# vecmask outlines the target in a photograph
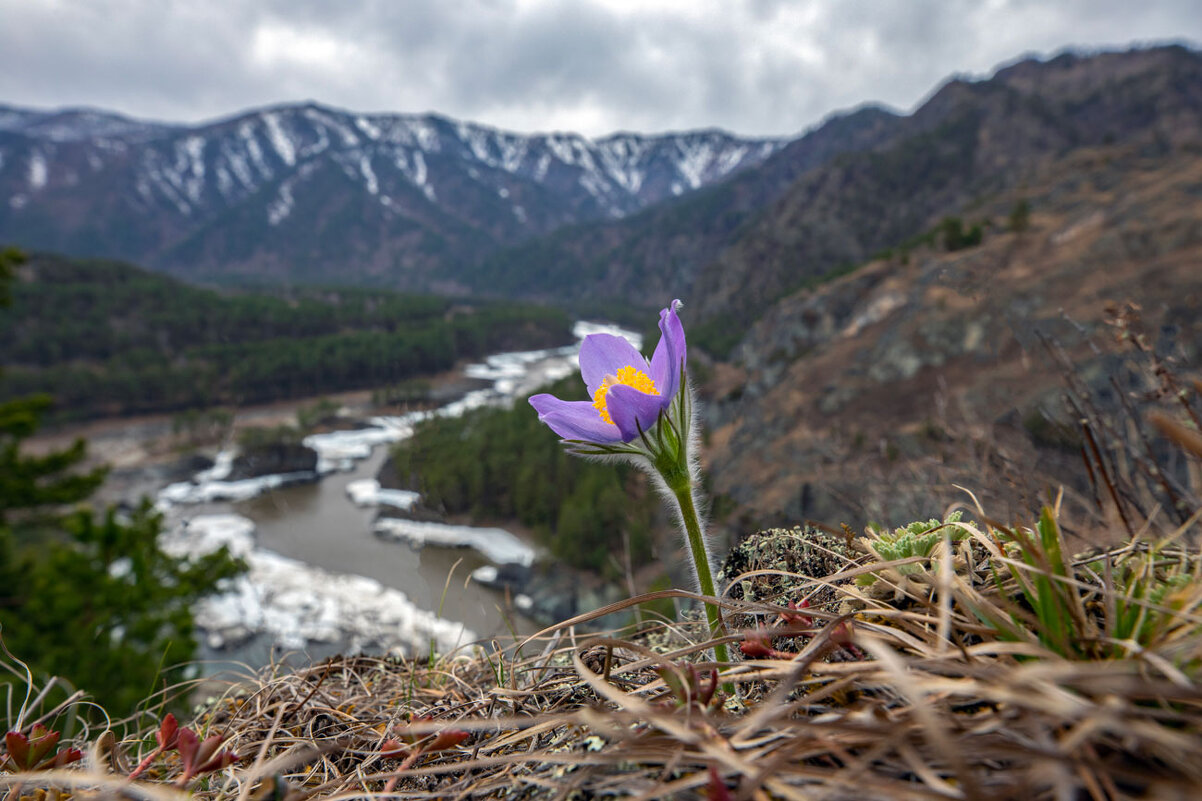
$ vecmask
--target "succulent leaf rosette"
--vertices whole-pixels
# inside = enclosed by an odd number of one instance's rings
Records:
[[[694,406],[687,378],[687,346],[684,330],[677,313],[682,304],[675,300],[659,314],[661,337],[649,362],[627,339],[607,333],[585,336],[579,354],[581,374],[591,400],[565,401],[547,394],[533,395],[529,400],[542,421],[561,437],[568,450],[578,455],[627,460],[649,473],[678,516],[690,548],[701,593],[716,596],[709,559],[697,510],[696,489],[698,482]],[[716,604],[706,604],[707,614],[713,633],[722,631],[721,615]],[[725,646],[720,645],[714,650],[718,661],[727,661]]]

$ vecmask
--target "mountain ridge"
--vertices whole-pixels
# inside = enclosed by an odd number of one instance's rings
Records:
[[[765,162],[691,196],[614,221],[579,226],[493,254],[480,267],[480,287],[502,285],[512,294],[546,298],[606,296],[632,304],[648,297],[683,297],[697,318],[729,332],[749,325],[775,300],[796,287],[847,269],[932,227],[944,216],[963,216],[971,205],[1034,178],[1062,156],[1086,145],[1137,140],[1154,149],[1170,149],[1202,141],[1202,53],[1175,45],[1087,55],[1064,53],[1049,59],[1016,61],[981,79],[954,77],[940,84],[911,114],[901,116],[879,108],[836,117],[772,155]],[[812,157],[805,150],[826,136],[833,140]],[[850,133],[832,130],[851,122]]]
[[[287,248],[289,239],[317,229],[344,245],[372,238],[370,262],[398,253],[392,264],[379,263],[364,270],[343,263],[345,281],[420,285],[447,263],[588,219],[621,217],[669,197],[682,195],[759,162],[786,143],[778,139],[743,139],[715,129],[651,135],[617,133],[595,140],[575,134],[522,135],[438,115],[356,114],[309,103],[256,109],[195,126],[148,123],[96,110],[37,111],[0,106],[0,236],[26,246],[133,260],[192,278],[253,273],[281,257],[296,264],[294,277],[311,278],[329,264],[329,253],[316,264],[303,247]],[[329,231],[326,219],[346,214],[349,207],[362,221]],[[289,221],[299,202],[316,200],[305,219]],[[280,227],[296,229],[281,238],[270,231]]]
[[[995,196],[1034,179],[1069,154],[1086,147],[1128,143],[1158,154],[1202,146],[1202,53],[1175,46],[1084,57],[1066,53],[1044,62],[1021,61],[982,81],[949,80],[909,117],[901,118],[899,136],[856,158],[840,160],[807,174],[756,221],[756,227],[706,265],[691,288],[699,315],[749,322],[792,285],[815,279],[843,265],[862,263],[880,249],[889,248],[930,227],[942,216],[960,215],[979,199]],[[757,278],[753,289],[746,283],[750,270]]]
[[[84,110],[48,114],[0,108],[0,238],[43,249],[125,258],[195,280],[361,284],[459,294],[499,295],[562,303],[602,299],[647,308],[681,296],[700,319],[730,331],[752,323],[777,297],[853,265],[1032,177],[1075,148],[1133,140],[1160,151],[1202,139],[1202,54],[1179,45],[1008,62],[987,78],[951,77],[906,116],[872,103],[829,117],[794,140],[741,141],[712,130],[663,135],[612,134],[597,140],[566,134],[523,136],[436,115],[358,115],[310,103],[254,109],[208,124],[217,144],[168,126],[148,132],[138,121]],[[102,191],[78,186],[101,156],[143,170],[138,181]],[[92,130],[135,126],[134,137],[154,134],[146,147],[94,136],[103,153],[83,152],[69,138],[71,124]],[[40,124],[59,135],[66,171],[57,170],[17,129],[33,130]],[[191,209],[221,196],[203,215]],[[27,146],[14,158],[14,136]],[[39,192],[54,202],[35,204]]]

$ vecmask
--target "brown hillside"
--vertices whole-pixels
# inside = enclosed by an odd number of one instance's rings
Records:
[[[983,82],[949,81],[912,116],[898,121],[896,136],[868,151],[843,157],[802,177],[731,246],[721,252],[699,273],[689,295],[696,316],[749,323],[785,292],[848,264],[859,264],[881,249],[892,247],[949,214],[958,214],[975,202],[1021,191],[1022,185],[1039,179],[1078,151],[1105,146],[1127,146],[1143,156],[1168,160],[1202,146],[1202,55],[1179,47],[1082,57],[1066,55],[1047,62],[1024,61]],[[1102,201],[1091,195],[1082,202]]]
[[[761,319],[736,352],[736,366],[719,370],[709,388],[719,399],[710,411],[711,449],[715,485],[762,521],[809,518],[859,527],[871,520],[887,524],[941,513],[945,504],[969,499],[955,483],[987,493],[981,500],[993,515],[1026,513],[1048,489],[1066,483],[1072,497],[1097,514],[1072,420],[1063,403],[1064,375],[1037,338],[1040,332],[1066,347],[1101,407],[1120,409],[1118,393],[1143,386],[1104,321],[1108,304],[1137,303],[1150,344],[1174,359],[1178,369],[1197,372],[1202,335],[1202,161],[1188,149],[1163,158],[1138,147],[1083,149],[1049,169],[1044,177],[970,211],[966,219],[990,218],[983,245],[950,253],[937,246],[874,262],[835,282],[786,297]],[[1031,202],[1030,228],[1020,234],[1003,230],[1007,214],[1021,197]]]

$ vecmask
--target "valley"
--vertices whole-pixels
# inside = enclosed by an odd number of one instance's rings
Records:
[[[0,388],[10,397],[46,388],[61,398],[62,418],[192,412],[219,404],[241,409],[334,393],[385,393],[430,405],[430,376],[497,351],[563,344],[570,318],[610,319],[655,338],[653,311],[680,296],[705,431],[703,461],[714,496],[713,534],[731,543],[761,527],[807,520],[836,530],[936,516],[957,502],[1001,519],[1023,515],[1061,488],[1077,522],[1068,533],[1083,546],[1114,530],[1078,428],[1081,402],[1138,427],[1143,403],[1164,403],[1149,357],[1189,378],[1202,352],[1199,267],[1202,255],[1202,55],[1182,46],[1017,61],[985,79],[950,79],[908,116],[870,105],[839,114],[792,140],[744,140],[714,131],[643,137],[514,136],[434,117],[358,116],[307,106],[256,111],[198,129],[142,124],[100,113],[8,111],[1,123],[0,234],[34,246],[133,254],[158,272],[39,253],[17,277],[15,310],[0,314],[9,343]],[[442,460],[426,488],[458,516],[519,516],[510,480],[520,474],[525,497],[548,456],[528,453],[531,465],[510,464],[522,449],[480,422],[478,430],[429,432],[408,458],[430,465],[454,441],[480,456]],[[633,550],[656,557],[640,573],[640,589],[660,580],[677,560],[661,522]],[[569,557],[623,581],[589,534]],[[462,489],[492,469],[498,492],[465,502]],[[85,216],[120,238],[97,245],[78,224]],[[1187,464],[1162,465],[1171,481],[1197,485]],[[1097,456],[1118,471],[1122,442],[1109,441]],[[75,176],[96,147],[119,155]],[[1130,503],[1149,511],[1163,498],[1134,489]],[[1114,338],[1137,330],[1148,354]],[[205,290],[161,276],[162,272],[219,287]],[[1164,454],[1161,441],[1148,441],[1149,464]],[[77,309],[69,326],[55,323],[65,309]],[[257,177],[229,184],[249,164]],[[542,516],[543,537],[561,523]]]

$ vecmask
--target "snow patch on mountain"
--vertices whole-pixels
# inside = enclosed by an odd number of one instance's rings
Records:
[[[36,191],[44,187],[48,181],[48,168],[45,156],[41,153],[36,151],[29,157],[28,170],[28,183],[30,188]]]
[[[546,145],[557,159],[567,165],[574,165],[576,162],[576,154],[573,146],[574,142],[570,138],[558,135],[551,135],[546,138]]]
[[[525,135],[432,115],[350,114],[309,104],[273,107],[197,126],[171,126],[85,111],[38,112],[0,107],[0,130],[15,131],[30,141],[19,149],[0,144],[0,163],[24,172],[6,191],[9,198],[22,194],[22,204],[38,204],[75,181],[79,189],[103,197],[116,190],[136,200],[143,215],[161,212],[198,221],[218,219],[264,191],[270,192],[250,214],[265,215],[267,225],[278,226],[304,199],[300,173],[310,165],[335,166],[365,193],[400,215],[407,210],[396,187],[410,185],[443,211],[473,226],[475,210],[454,206],[456,191],[468,178],[508,206],[513,216],[504,237],[519,238],[566,223],[629,215],[668,197],[714,182],[739,169],[756,164],[783,145],[783,140],[747,140],[714,131],[648,136],[624,133],[594,140],[567,132]]]
[[[647,174],[641,165],[648,148],[647,142],[639,137],[627,136],[618,136],[599,142],[599,151],[602,163],[608,175],[630,194],[638,194]]]
[[[719,154],[716,168],[719,173],[724,175],[737,168],[747,155],[749,149],[745,146],[738,146]]]
[[[285,181],[280,185],[275,198],[267,207],[268,222],[272,226],[276,226],[290,214],[294,204],[291,181]]]
[[[217,184],[217,189],[221,196],[226,199],[230,198],[233,188],[233,180],[228,169],[224,165],[220,165],[216,168]]]
[[[366,154],[362,154],[360,158],[359,165],[360,172],[364,180],[366,188],[370,194],[377,195],[379,191],[379,183],[375,173],[372,168],[370,157]]]
[[[692,190],[700,187],[705,176],[705,172],[714,159],[714,151],[712,143],[705,141],[694,143],[682,142],[678,145],[680,157],[677,163],[679,172]]]
[[[621,216],[620,209],[615,208],[608,196],[606,183],[594,172],[583,172],[579,179],[579,183],[605,207],[612,216]]]
[[[515,173],[519,170],[527,155],[529,143],[525,138],[514,136],[500,136],[497,141],[500,152],[500,167],[510,173]]]
[[[317,168],[318,164],[311,162],[303,165],[294,175],[280,183],[274,198],[267,206],[267,215],[269,226],[277,226],[291,214],[295,204],[294,187],[299,183],[308,179]]]
[[[274,111],[263,115],[263,119],[265,124],[270,142],[278,155],[289,166],[293,166],[296,162],[296,148],[291,140],[284,131],[280,119],[280,115]]]
[[[381,129],[377,126],[369,119],[363,116],[355,117],[355,124],[364,135],[371,140],[376,140],[380,139],[382,134]]]
[[[436,201],[436,195],[433,187],[428,181],[428,168],[424,157],[422,151],[416,151],[412,154],[413,164],[412,170],[409,174],[413,181],[423,192],[430,201]]]
[[[340,136],[344,147],[357,147],[360,141],[350,126],[338,119],[333,115],[321,110],[310,107],[305,110],[304,115],[312,121],[317,127],[331,129]]]
[[[437,129],[429,120],[421,118],[410,118],[403,121],[401,128],[409,134],[409,143],[415,142],[419,148],[427,152],[437,152],[440,148],[439,137]]]
[[[465,123],[458,123],[455,127],[458,138],[467,145],[475,159],[491,166],[495,164],[489,152],[487,137],[483,131]]]
[[[239,133],[243,140],[251,162],[263,178],[269,179],[273,178],[273,172],[266,162],[262,148],[258,140],[258,133],[253,125],[245,122],[239,129]]]
[[[330,146],[330,140],[324,128],[316,128],[318,136],[314,143],[305,147],[299,151],[299,155],[303,158],[309,158],[314,157],[328,150]]]
[[[229,168],[244,188],[249,189],[255,187],[255,181],[246,158],[241,150],[237,149],[234,143],[228,140],[222,144],[222,155],[228,164]]]
[[[205,184],[205,163],[204,158],[205,140],[199,136],[193,136],[186,139],[182,145],[182,150],[189,162],[188,176],[183,179],[186,195],[195,203],[199,203]]]

